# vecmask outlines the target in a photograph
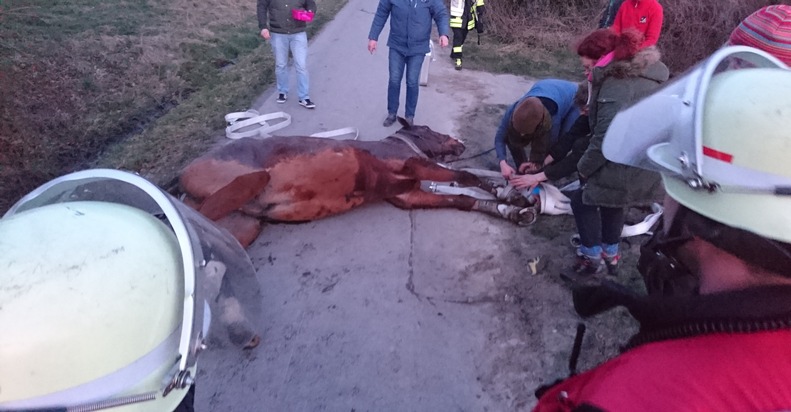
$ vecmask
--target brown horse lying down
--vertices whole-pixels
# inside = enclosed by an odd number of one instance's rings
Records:
[[[454,182],[461,186],[480,188],[495,194],[495,188],[471,173],[444,168],[431,159],[460,155],[465,148],[462,142],[447,135],[436,132],[425,126],[411,126],[399,118],[403,128],[383,140],[374,142],[293,136],[279,136],[261,140],[252,138],[236,140],[195,160],[185,168],[180,177],[180,185],[186,195],[185,201],[222,227],[227,228],[246,248],[259,235],[262,221],[298,222],[314,220],[347,211],[364,203],[385,200],[400,208],[454,208],[467,211],[481,211],[522,224],[533,223],[537,213],[533,208],[506,204],[502,201],[479,200],[465,195],[439,195],[421,190],[421,181]]]

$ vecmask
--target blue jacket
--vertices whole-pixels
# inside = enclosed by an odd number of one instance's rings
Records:
[[[443,0],[380,0],[371,27],[368,38],[377,41],[386,21],[390,17],[390,31],[387,46],[406,56],[425,54],[430,51],[429,44],[432,18],[435,22],[440,36],[449,36],[449,14]]]
[[[552,127],[550,135],[550,144],[556,142],[561,134],[566,133],[571,127],[579,116],[579,110],[574,104],[574,97],[578,88],[577,84],[569,81],[554,79],[544,79],[536,82],[530,90],[518,100],[505,112],[495,136],[495,148],[498,161],[505,160],[507,155],[506,150],[506,136],[509,128],[511,117],[517,105],[527,97],[543,97],[554,101],[558,107],[558,112],[552,115]]]

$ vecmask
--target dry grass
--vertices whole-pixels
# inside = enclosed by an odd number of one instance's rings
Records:
[[[487,1],[487,10],[492,34],[505,43],[517,44],[521,55],[528,56],[535,54],[535,50],[564,51],[572,47],[579,38],[596,28],[605,4],[605,0],[537,0],[533,1],[519,0]],[[714,2],[707,2],[692,0],[660,0],[664,10],[664,23],[659,45],[664,54],[664,60],[675,74],[685,70],[721,46],[735,26],[745,17],[762,6],[773,4],[789,4],[789,1],[745,0],[726,0]]]
[[[109,0],[0,0],[0,170],[0,211],[4,210],[25,193],[43,182],[70,171],[93,166],[120,168],[142,172],[159,183],[171,178],[158,173],[178,169],[185,158],[205,149],[213,134],[222,129],[222,113],[244,107],[273,80],[269,50],[261,47],[255,15],[255,2],[248,0]],[[315,32],[339,10],[346,0],[323,0],[311,31]]]

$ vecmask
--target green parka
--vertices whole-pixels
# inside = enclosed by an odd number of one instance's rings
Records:
[[[650,94],[669,78],[669,70],[660,60],[660,53],[654,46],[639,51],[631,60],[614,61],[607,66],[594,68],[589,113],[592,136],[588,147],[577,165],[578,173],[587,179],[583,192],[582,200],[585,205],[608,207],[624,207],[647,204],[653,201],[661,184],[657,173],[609,161],[602,154],[602,145],[605,134],[616,114],[621,110],[645,96]]]

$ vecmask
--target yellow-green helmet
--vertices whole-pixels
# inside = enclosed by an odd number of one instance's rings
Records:
[[[0,410],[55,410],[172,411],[181,403],[196,374],[196,362],[209,326],[209,312],[203,287],[207,262],[225,260],[243,268],[247,257],[237,244],[202,217],[140,176],[113,170],[92,170],[66,175],[40,187],[13,206],[0,221],[0,361]],[[241,254],[229,253],[229,245],[239,247]]]
[[[729,226],[782,242],[791,243],[791,134],[791,71],[778,60],[762,51],[742,46],[723,48],[678,80],[616,116],[604,140],[603,150],[606,157],[612,161],[655,169],[661,172],[667,193],[682,205],[706,217]]]

